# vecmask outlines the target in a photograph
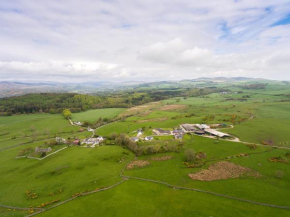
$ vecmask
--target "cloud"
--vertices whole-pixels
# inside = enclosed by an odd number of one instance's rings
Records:
[[[219,54],[209,49],[196,47],[191,48],[179,38],[172,41],[154,44],[140,53],[139,58],[156,64],[169,65],[173,68],[178,69],[182,72],[191,70],[191,74],[198,74],[202,72],[203,74],[211,77],[216,76],[246,76],[263,77],[263,75],[270,77],[272,73],[273,78],[283,79],[283,77],[287,77],[289,73],[290,63],[289,59],[290,55],[290,51],[271,51],[267,52],[261,51],[253,51],[245,53],[237,53]],[[280,76],[277,76],[277,71],[279,71]]]
[[[152,1],[154,0],[138,1],[129,0],[101,1],[86,0],[85,4],[79,1],[52,1],[22,0],[15,1],[3,0],[0,7],[0,75],[2,80],[8,79],[25,80],[35,79],[44,80],[70,80],[74,78],[91,81],[92,80],[157,80],[193,78],[204,76],[215,76],[219,75],[232,76],[243,75],[270,78],[277,78],[277,70],[280,75],[279,79],[290,79],[288,53],[290,49],[290,25],[284,21],[289,16],[290,10],[289,0],[259,0],[255,1],[249,0],[236,1],[230,0],[205,1],[169,0]],[[283,21],[283,25],[276,24]]]
[[[106,78],[107,73],[114,73],[114,70],[118,68],[117,64],[98,62],[37,62],[24,62],[15,61],[11,62],[0,62],[0,72],[3,78],[10,78],[11,74],[16,76],[23,77],[28,76],[33,78],[32,80],[38,79],[42,79],[47,77],[56,76],[57,78],[61,77],[67,80],[78,78],[84,80],[91,78]]]

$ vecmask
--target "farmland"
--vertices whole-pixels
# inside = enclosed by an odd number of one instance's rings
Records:
[[[73,115],[72,120],[74,121],[78,121],[85,122],[83,121],[92,122],[97,120],[100,118],[113,118],[119,115],[124,109],[114,108],[110,108],[108,109],[99,109],[84,111],[86,112],[76,113],[77,114]]]
[[[82,140],[93,135],[85,127],[72,125],[60,114],[49,114],[45,113],[16,115],[0,118],[0,174],[0,205],[29,209],[27,210],[0,207],[0,216],[24,216],[30,214],[37,214],[36,216],[216,216],[290,216],[290,205],[289,201],[290,187],[289,159],[290,153],[290,117],[289,86],[280,84],[269,84],[264,90],[248,90],[236,85],[228,86],[228,93],[212,93],[194,97],[174,97],[156,102],[152,102],[127,109],[117,108],[96,109],[72,114],[71,120],[94,123],[100,119],[117,119],[112,123],[104,121],[95,131],[95,135],[107,138],[103,144],[94,148],[81,145],[54,144],[55,137],[70,138]],[[174,139],[172,135],[155,135],[152,129],[174,130],[184,123],[193,124],[200,123],[209,125],[221,123],[225,126],[218,130],[228,133],[239,140],[219,138],[211,136],[200,136],[193,133],[186,133],[181,140]],[[26,149],[45,145],[53,144],[53,151],[63,149],[43,159],[19,158],[19,153]],[[135,151],[118,140],[122,137],[124,141],[130,137],[135,137],[142,128],[140,139],[135,145],[139,150]],[[227,178],[219,179],[215,170],[218,164],[233,166]],[[190,178],[190,174],[197,174],[204,171],[210,175],[209,181],[202,181]],[[205,156],[197,161],[189,161],[185,154],[185,150],[194,150],[195,157],[199,154]],[[256,175],[241,174],[235,175],[235,167]],[[154,136],[152,141],[144,141],[145,136]],[[130,161],[132,166],[128,167]]]

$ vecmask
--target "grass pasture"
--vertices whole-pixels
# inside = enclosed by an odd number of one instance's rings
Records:
[[[277,217],[289,215],[289,211],[249,204],[210,195],[202,193],[182,190],[177,190],[161,185],[143,181],[135,180],[130,180],[123,183],[119,186],[113,189],[83,197],[56,208],[40,214],[41,217],[60,216],[68,217],[79,216],[86,216],[90,217],[97,216],[133,217],[137,216],[144,217],[152,216],[181,217],[200,217],[217,216],[230,217],[235,216],[239,217],[248,216],[254,216],[259,217],[270,216]]]
[[[104,109],[97,109],[85,111],[86,112],[75,113],[72,115],[72,119],[73,121],[77,121],[84,122],[84,121],[91,122],[97,121],[100,118],[108,118],[110,119],[115,117],[119,115],[125,109],[119,108],[108,108]]]
[[[1,134],[0,135],[0,148],[9,147],[9,146],[27,142],[32,142],[36,140],[42,140],[50,138],[55,138],[57,134],[64,136],[79,132],[79,127],[71,126],[68,121],[59,114],[54,115],[50,114],[36,114],[34,118],[33,115],[20,115],[19,117],[20,121],[16,121],[18,116],[4,117],[0,117],[0,130]]]
[[[283,156],[288,152],[285,150],[279,150],[266,147],[259,147],[255,150],[250,150],[246,145],[227,141],[219,141],[217,144],[214,140],[195,136],[193,140],[189,139],[185,141],[185,147],[193,149],[197,152],[203,152],[207,154],[206,164],[201,168],[188,168],[183,164],[184,160],[184,153],[171,153],[172,159],[164,161],[152,161],[150,156],[143,156],[138,159],[150,161],[150,165],[143,168],[129,170],[125,170],[125,175],[162,181],[175,185],[202,189],[218,193],[225,194],[250,200],[287,206],[290,206],[290,204],[287,198],[290,192],[290,176],[286,173],[289,169],[289,164],[277,163],[269,162],[268,159],[274,156]],[[223,180],[207,182],[201,181],[195,181],[190,179],[186,174],[197,172],[208,167],[211,164],[221,161],[227,161],[228,157],[235,156],[242,153],[248,153],[249,157],[233,157],[230,161],[250,168],[260,173],[262,178],[243,178]],[[282,179],[277,178],[275,174],[277,170],[283,171],[284,175]],[[155,157],[166,155],[169,154],[160,154]]]
[[[262,140],[269,140],[273,141],[275,145],[281,146],[285,146],[290,147],[290,136],[289,132],[290,126],[290,103],[278,103],[274,104],[262,105],[255,114],[255,118],[247,122],[243,123],[239,125],[236,125],[234,129],[225,130],[225,132],[228,132],[238,136],[242,141],[246,141],[250,142],[261,143]]]
[[[15,159],[21,150],[28,147],[34,148],[59,136],[66,138],[71,137],[84,138],[93,135],[89,131],[80,132],[81,127],[73,126],[59,114],[34,114],[5,117],[0,117],[0,204],[21,207],[38,206],[42,203],[58,200],[63,201],[80,192],[86,192],[116,184],[123,179],[120,174],[127,164],[134,160],[148,161],[149,165],[139,168],[125,169],[123,175],[168,183],[172,185],[199,189],[225,195],[268,204],[290,207],[290,178],[289,167],[290,159],[287,154],[290,150],[259,145],[251,149],[247,144],[197,136],[185,135],[182,141],[176,140],[171,136],[154,136],[154,140],[139,142],[139,146],[171,145],[177,144],[184,148],[179,152],[172,152],[142,155],[137,157],[127,149],[116,145],[105,145],[94,148],[71,146],[42,160],[23,158]],[[184,123],[224,123],[232,126],[221,130],[236,136],[242,141],[260,144],[262,140],[273,141],[275,145],[290,147],[290,103],[287,95],[290,89],[286,85],[270,84],[263,90],[247,90],[235,85],[228,87],[233,91],[229,94],[214,93],[201,97],[179,97],[126,109],[97,109],[73,114],[72,120],[93,122],[100,118],[127,117],[119,121],[103,126],[96,130],[97,135],[107,136],[113,133],[124,133],[131,137],[136,136],[138,129],[144,128],[142,137],[152,135],[153,128],[173,129]],[[111,189],[80,197],[60,206],[37,215],[38,216],[129,216],[155,216],[159,217],[182,216],[258,216],[290,216],[290,210],[286,210],[247,203],[227,198],[194,191],[175,189],[162,184],[129,178],[121,184]],[[212,164],[227,161],[255,171],[259,176],[254,177],[246,176],[213,181],[203,181],[193,180],[187,175],[208,169]],[[202,160],[204,164],[195,168],[188,168],[184,163],[185,159],[184,152],[187,148],[196,151],[206,153],[207,158]],[[0,216],[25,216],[28,212],[8,210],[0,207]],[[272,162],[268,160],[275,157],[285,162]]]
[[[13,151],[4,151],[0,153],[0,157],[1,165],[6,165],[1,167],[0,194],[0,204],[8,204],[11,206],[17,206],[24,207],[35,206],[58,199],[63,200],[69,198],[75,193],[89,191],[102,187],[108,186],[120,181],[119,173],[125,165],[127,161],[131,159],[132,155],[124,155],[122,148],[114,146],[106,146],[93,149],[76,147],[70,147],[41,161],[25,158],[15,159],[15,155],[17,150]],[[32,189],[37,194],[38,198],[34,199],[29,198],[25,192]],[[55,195],[50,196],[49,193],[55,193]],[[56,193],[60,190],[61,193]]]

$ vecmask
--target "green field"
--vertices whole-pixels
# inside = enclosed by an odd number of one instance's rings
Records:
[[[125,109],[119,108],[108,108],[104,109],[99,109],[89,110],[84,112],[76,113],[73,114],[72,119],[74,121],[79,121],[84,122],[82,121],[92,122],[96,121],[100,118],[113,118],[119,115]]]
[[[80,131],[82,127],[72,126],[61,114],[37,114],[0,117],[0,204],[15,207],[36,207],[44,203],[49,203],[42,208],[46,209],[77,194],[89,192],[98,189],[104,190],[89,195],[77,197],[71,201],[39,214],[36,216],[165,216],[290,216],[290,203],[289,199],[290,191],[289,155],[290,151],[290,103],[286,94],[290,93],[289,87],[285,85],[269,84],[265,90],[246,90],[234,85],[229,87],[233,92],[224,95],[216,93],[198,97],[179,97],[151,103],[128,109],[98,109],[72,114],[72,121],[94,122],[98,119],[130,116],[96,129],[96,134],[108,137],[109,142],[95,148],[61,145],[56,146],[54,150],[58,150],[63,147],[67,148],[44,159],[16,158],[23,149],[31,147],[32,149],[52,141],[57,137],[70,138],[84,138],[92,136],[92,132]],[[173,129],[184,123],[223,123],[229,126],[220,131],[231,133],[242,141],[236,142],[193,135],[185,135],[182,141],[174,139],[172,135],[156,136],[152,133],[154,128]],[[200,181],[189,178],[188,174],[194,174],[207,169],[219,162],[230,162],[256,172],[258,176],[243,176],[212,181]],[[142,137],[153,135],[154,141],[140,141],[137,147],[162,147],[172,145],[180,147],[174,151],[164,149],[164,153],[153,154],[143,153],[137,156],[126,148],[109,139],[112,133],[124,133],[130,137],[136,136],[139,128],[143,129]],[[208,156],[202,160],[202,165],[195,167],[187,167],[184,163],[185,159],[184,151],[188,149],[204,153]],[[28,212],[4,208],[0,206],[0,216],[26,216]],[[144,167],[127,169],[126,165],[135,160],[141,160],[149,164]],[[195,191],[174,188],[154,181],[181,187],[198,189],[226,196],[226,197]],[[107,190],[103,189],[124,180],[124,176],[132,177],[113,188]],[[286,207],[286,209],[254,204],[255,202]],[[243,142],[256,143],[253,149]],[[275,157],[283,162],[272,162],[268,160]],[[254,202],[250,203],[239,201],[233,198],[238,198]],[[169,157],[167,160],[154,160],[154,158]],[[271,142],[268,146],[261,145],[265,141]],[[151,181],[138,180],[133,178],[143,178]]]
[[[217,216],[229,217],[236,216],[257,216],[261,217],[268,216],[288,216],[290,211],[262,207],[255,205],[248,204],[201,193],[189,191],[177,190],[162,185],[134,180],[129,180],[116,188],[84,197],[73,201],[60,207],[51,210],[39,215],[47,217],[52,216],[92,216],[125,216],[132,217],[139,216],[143,217],[154,216],[165,216],[169,217],[180,216],[187,216],[189,217],[194,216],[198,217]]]

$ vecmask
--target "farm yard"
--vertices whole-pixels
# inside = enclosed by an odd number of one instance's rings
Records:
[[[72,114],[72,121],[88,122],[92,123],[100,119],[114,119],[113,123],[104,121],[91,131],[89,126],[74,126],[60,114],[35,114],[0,117],[0,216],[24,216],[28,215],[45,216],[80,216],[242,216],[290,216],[290,175],[289,171],[290,153],[290,104],[285,95],[279,95],[282,91],[270,85],[267,90],[249,91],[233,88],[230,98],[228,93],[214,93],[199,97],[177,97],[126,109],[118,109],[112,108],[91,110]],[[103,137],[104,141],[94,148],[83,148],[88,146],[72,142],[59,144],[55,143],[57,137],[63,138],[67,141],[90,141],[95,138]],[[41,160],[27,158],[35,155],[37,148],[46,149],[51,148],[51,155]],[[240,100],[244,95],[248,95],[247,100]]]

